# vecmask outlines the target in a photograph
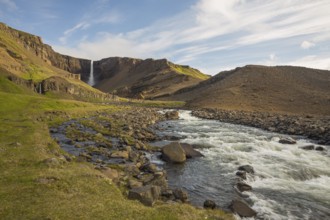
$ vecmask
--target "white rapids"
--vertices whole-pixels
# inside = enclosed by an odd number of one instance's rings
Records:
[[[158,134],[166,136],[183,136],[182,142],[205,147],[199,149],[206,157],[188,160],[184,165],[175,165],[165,164],[164,168],[168,171],[169,186],[174,187],[183,187],[188,191],[192,203],[196,205],[201,206],[205,199],[212,199],[221,207],[226,208],[234,197],[244,198],[258,213],[256,219],[328,219],[330,215],[330,167],[329,146],[323,146],[326,150],[325,152],[313,151],[307,151],[300,148],[302,146],[313,144],[310,140],[295,136],[298,144],[292,145],[281,144],[277,141],[282,137],[288,137],[288,135],[283,135],[245,126],[235,125],[212,120],[205,120],[191,116],[190,111],[180,111],[180,120],[163,122],[158,125]],[[235,174],[239,166],[247,164],[253,166],[256,173],[253,177],[248,178],[247,183],[252,186],[253,190],[248,192],[238,193],[233,187],[237,178]]]

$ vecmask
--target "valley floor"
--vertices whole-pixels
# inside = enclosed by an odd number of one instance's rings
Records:
[[[67,155],[51,137],[48,128],[74,118],[90,117],[101,112],[122,112],[124,108],[131,108],[111,105],[106,106],[90,103],[46,98],[40,95],[23,95],[24,91],[15,91],[11,89],[10,93],[0,92],[0,119],[1,123],[0,132],[0,171],[1,175],[0,182],[0,219],[232,219],[232,216],[219,210],[213,211],[198,209],[186,204],[159,204],[153,207],[147,207],[136,201],[128,200],[121,190],[109,179],[99,171],[90,163],[73,160],[69,162],[65,159]]]

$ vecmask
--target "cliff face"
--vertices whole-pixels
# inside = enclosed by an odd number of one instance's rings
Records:
[[[37,36],[14,29],[0,22],[0,31],[5,33],[15,39],[19,44],[23,45],[25,49],[31,52],[41,59],[45,62],[56,67],[69,72],[77,74],[81,74],[82,80],[87,81],[89,76],[90,70],[90,60],[77,58],[72,57],[60,54],[54,51],[51,46],[43,43],[41,37]]]
[[[171,94],[180,89],[194,85],[208,78],[208,76],[188,66],[183,66],[174,64],[164,59],[157,60],[149,59],[144,60],[140,59],[113,57],[94,62],[94,78],[96,83],[95,87],[103,92],[112,93],[116,93],[121,96],[132,98],[153,98],[167,94]],[[91,60],[76,58],[60,54],[54,51],[51,46],[43,43],[40,37],[21,31],[12,28],[0,22],[0,62],[0,66],[14,74],[22,78],[39,82],[53,76],[59,76],[88,82],[90,76]],[[80,74],[81,78],[72,74]]]
[[[149,59],[143,60],[139,59],[115,57],[111,57],[94,62],[94,76],[97,83],[95,87],[105,92],[114,92],[121,96],[132,98],[152,98],[166,94],[170,94],[182,88],[196,84],[208,78],[208,76],[194,69],[187,66],[182,66],[174,64],[165,59],[153,60],[155,59]]]

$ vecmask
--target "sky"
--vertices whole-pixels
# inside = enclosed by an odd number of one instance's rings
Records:
[[[165,58],[175,63],[186,65],[196,68],[205,73],[213,75],[221,71],[249,64],[268,65],[291,65],[330,70],[330,0],[93,0],[0,0],[0,21],[14,28],[28,32],[42,37],[43,41],[51,46],[58,52],[72,56],[96,60],[113,56],[158,59]]]

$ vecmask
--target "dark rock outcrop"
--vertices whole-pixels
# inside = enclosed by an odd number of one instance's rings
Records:
[[[52,92],[56,94],[67,94],[78,100],[86,100],[97,99],[105,101],[117,101],[118,97],[113,95],[100,92],[91,91],[82,86],[75,84],[71,83],[64,78],[55,76],[46,79],[39,83],[34,82],[31,80],[26,80],[11,74],[8,75],[8,79],[16,84],[24,86],[32,90],[37,93],[44,94],[48,92]]]

